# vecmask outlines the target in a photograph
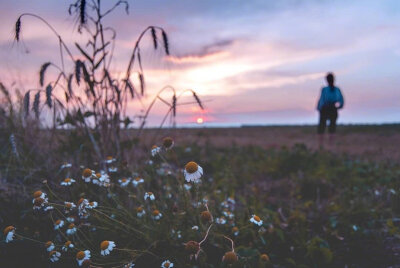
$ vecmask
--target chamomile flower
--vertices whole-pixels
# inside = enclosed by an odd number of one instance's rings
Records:
[[[118,181],[121,187],[125,187],[130,183],[131,179],[129,178],[121,178],[123,179],[119,179]]]
[[[70,223],[68,226],[67,231],[66,229],[66,234],[68,235],[72,235],[76,233],[77,229],[75,224],[74,223]]]
[[[34,203],[37,198],[39,198],[43,199],[46,204],[48,201],[47,194],[39,190],[37,191],[35,191],[33,195],[33,199],[32,203]]]
[[[83,170],[82,175],[82,179],[87,183],[89,183],[91,180],[92,176],[95,176],[95,171],[92,170],[88,168],[87,168]]]
[[[72,211],[72,209],[76,208],[76,205],[72,202],[64,202],[64,204],[65,212],[68,213],[71,211]]]
[[[239,228],[235,226],[235,227],[232,228],[232,233],[236,236],[240,235],[239,234]]]
[[[4,230],[3,232],[6,237],[5,242],[7,243],[13,240],[14,239],[15,231],[16,230],[15,227],[11,226],[7,226]]]
[[[60,185],[65,186],[69,186],[73,184],[71,183],[75,183],[75,180],[71,178],[65,178],[67,179],[63,179],[65,180],[61,182]]]
[[[153,145],[151,149],[151,153],[152,157],[154,157],[158,154],[160,153],[161,149],[161,148],[155,145]]]
[[[163,140],[163,147],[165,150],[169,150],[170,149],[174,146],[174,142],[172,138],[170,137],[165,137]]]
[[[62,250],[66,252],[70,249],[74,248],[74,246],[72,242],[71,241],[67,241],[67,243],[66,241],[62,248]]]
[[[82,263],[87,260],[90,260],[91,254],[90,256],[90,251],[88,250],[84,250],[86,251],[79,251],[76,255],[76,259],[78,263],[79,266],[82,266]]]
[[[53,251],[55,250],[51,251],[49,254],[49,257],[51,262],[57,262],[61,256],[61,253],[57,251]]]
[[[76,220],[77,219],[73,216],[71,217],[67,217],[66,220],[70,223],[74,223]]]
[[[87,205],[87,208],[90,209],[96,208],[98,205],[99,204],[95,201],[91,201],[93,202],[89,202]]]
[[[173,263],[168,260],[166,260],[161,264],[161,268],[170,268],[174,266]]]
[[[61,165],[60,169],[61,167],[61,169],[68,168],[69,168],[73,165],[71,163],[65,162]]]
[[[57,230],[64,226],[64,221],[59,219],[60,220],[57,220],[54,224],[54,229]]]
[[[234,214],[231,212],[226,210],[224,211],[223,212],[224,216],[228,218],[229,219],[233,219],[234,218]]]
[[[47,241],[45,244],[46,250],[49,252],[53,251],[55,247],[54,243],[51,241]]]
[[[203,169],[195,162],[191,161],[186,164],[183,173],[184,171],[184,176],[186,181],[189,182],[199,183],[200,182],[200,178],[203,174]]]
[[[108,170],[110,173],[114,173],[118,171],[118,168],[116,167],[109,167]]]
[[[215,221],[217,224],[221,224],[221,225],[226,223],[226,221],[225,217],[218,217],[220,218],[216,218]]]
[[[162,216],[162,215],[159,210],[155,209],[156,210],[153,210],[152,214],[152,218],[155,220],[160,220]]]
[[[141,218],[142,216],[146,214],[145,209],[144,211],[143,207],[139,207],[135,210],[137,210],[137,217]]]
[[[46,206],[47,201],[45,201],[47,200],[40,197],[38,197],[33,200],[33,208],[34,210],[38,210]]]
[[[151,200],[155,200],[155,197],[153,193],[151,192],[146,192],[144,196],[144,200],[150,199]]]
[[[111,156],[108,156],[106,160],[104,161],[108,164],[110,164],[116,161],[116,159]]]
[[[132,179],[132,183],[135,187],[144,182],[143,178],[137,177],[133,180]]]
[[[106,256],[104,255],[109,255],[112,250],[113,250],[116,245],[115,246],[115,242],[111,241],[104,240],[106,241],[101,242],[100,247],[101,251],[101,255]]]
[[[199,230],[199,226],[195,225],[193,227],[192,225],[192,230],[197,230],[195,231]]]
[[[256,225],[260,226],[264,223],[263,222],[260,218],[259,216],[253,214],[250,220],[250,222],[254,223]]]

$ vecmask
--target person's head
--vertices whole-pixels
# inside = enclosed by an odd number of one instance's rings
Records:
[[[330,87],[333,87],[334,85],[334,77],[333,73],[328,73],[326,77],[327,82]]]

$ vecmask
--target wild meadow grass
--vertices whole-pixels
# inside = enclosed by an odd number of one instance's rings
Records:
[[[178,141],[167,138],[149,150],[146,156],[134,163],[110,157],[101,162],[82,165],[60,163],[60,169],[54,171],[55,176],[44,180],[40,186],[30,190],[32,196],[25,204],[31,206],[21,211],[21,218],[16,225],[10,222],[4,226],[3,255],[13,254],[12,243],[29,243],[37,254],[33,258],[43,264],[64,267],[74,267],[80,264],[95,267],[156,267],[342,267],[388,267],[396,262],[390,248],[393,238],[399,235],[397,216],[399,210],[398,185],[399,167],[395,165],[362,162],[324,151],[312,152],[302,145],[276,150],[266,150],[256,147],[230,147],[217,149],[212,146],[180,146]]]

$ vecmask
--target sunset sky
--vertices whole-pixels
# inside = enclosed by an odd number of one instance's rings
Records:
[[[117,74],[125,70],[136,39],[142,30],[149,25],[156,25],[164,28],[170,37],[171,57],[166,57],[162,50],[153,51],[150,35],[145,39],[142,47],[148,91],[143,101],[145,106],[151,99],[152,95],[165,85],[173,85],[177,90],[194,89],[205,102],[205,112],[194,106],[183,106],[178,108],[178,124],[184,126],[195,123],[198,117],[204,118],[205,126],[222,126],[246,124],[317,124],[318,115],[315,106],[327,71],[333,71],[337,77],[337,84],[341,89],[345,98],[345,106],[339,117],[339,123],[375,123],[400,122],[400,1],[396,0],[303,0],[281,0],[136,0],[130,1],[130,11],[128,16],[121,7],[106,19],[106,24],[117,29],[117,43],[112,71]],[[19,14],[28,12],[40,15],[50,22],[61,34],[73,50],[73,40],[84,41],[76,30],[75,18],[69,16],[67,11],[70,1],[39,0],[24,1],[18,0],[0,0],[0,24],[0,80],[9,86],[13,81],[27,89],[39,87],[38,74],[41,64],[47,61],[60,62],[57,39],[43,24],[32,18],[25,18],[22,22],[22,44],[13,43],[13,31],[15,22]],[[167,109],[161,102],[152,113],[150,125],[157,125]],[[129,105],[130,115],[137,114],[143,106],[136,100]],[[108,6],[112,1],[104,1]]]

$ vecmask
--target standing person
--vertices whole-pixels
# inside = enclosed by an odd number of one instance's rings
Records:
[[[334,77],[333,73],[327,73],[326,79],[328,86],[322,88],[320,97],[317,108],[319,112],[319,123],[318,127],[319,145],[321,147],[323,146],[324,134],[327,122],[329,119],[329,142],[333,143],[335,135],[336,127],[336,122],[338,115],[337,110],[343,108],[344,102],[343,97],[339,88],[334,86]]]

